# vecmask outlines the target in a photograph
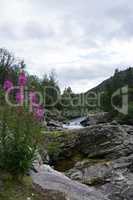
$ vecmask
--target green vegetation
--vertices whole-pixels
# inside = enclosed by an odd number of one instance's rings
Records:
[[[133,124],[133,111],[132,113],[133,107],[132,101],[133,103],[133,68],[129,67],[129,68],[123,71],[118,71],[120,70],[116,69],[114,75],[110,78],[104,81],[99,85],[91,90],[92,91],[98,93],[96,94],[100,93],[101,95],[101,105],[97,106],[96,109],[97,111],[98,109],[98,108],[106,112],[109,112],[112,119],[115,119],[121,122],[126,123]],[[128,98],[128,113],[127,115],[123,114],[121,114],[117,111],[116,111],[112,105],[111,100],[112,95],[117,91],[123,87],[126,87],[124,86],[128,86],[128,94],[127,92]],[[114,99],[113,97],[113,103],[116,107],[120,107],[121,109],[122,104],[121,91],[120,94],[116,95]],[[85,94],[87,95],[90,91],[89,91]]]
[[[8,174],[4,174],[2,173],[4,172],[0,173],[0,200],[33,200],[45,200],[44,195],[40,193],[35,190],[32,184],[32,179],[31,181],[30,177],[24,177],[22,182],[14,180],[13,180],[11,176]]]
[[[95,186],[102,185],[106,183],[106,179],[105,181],[103,177],[94,177],[92,178],[87,181],[85,181],[85,185],[86,184],[90,186]]]
[[[61,94],[57,79],[53,70],[49,75],[44,74],[44,78],[40,79],[36,76],[30,75],[27,72],[27,79],[28,91],[32,88],[36,91],[44,95],[45,116],[46,120],[52,118],[63,121],[67,119],[84,115],[91,111],[97,111],[101,110],[109,112],[112,118],[123,121],[125,123],[133,124],[133,88],[132,90],[133,82],[133,68],[129,67],[127,70],[123,71],[116,70],[113,76],[105,81],[95,88],[83,94],[74,94],[70,87],[66,88],[62,94]],[[14,85],[17,85],[18,79],[19,67],[25,67],[24,61],[18,62],[12,54],[5,49],[0,49],[0,117],[0,168],[4,170],[8,171],[13,174],[25,174],[31,165],[35,155],[35,152],[40,142],[41,132],[41,124],[36,121],[32,115],[28,113],[27,108],[9,108],[6,104],[4,100],[4,94],[3,89],[4,80],[7,78],[12,81]],[[114,92],[127,84],[129,88],[129,110],[128,115],[125,116],[115,111],[111,104],[111,97]],[[47,148],[50,155],[56,154],[54,156],[58,155],[61,151],[61,147],[58,140],[63,137],[65,141],[70,140],[73,135],[69,136],[64,136],[62,132],[51,132],[53,138],[58,138],[54,141],[50,141]],[[99,105],[92,92],[101,93],[101,105]],[[121,100],[119,94],[114,100],[116,105],[121,106]],[[15,98],[13,92],[12,97],[14,101]]]
[[[63,131],[53,131],[48,133],[51,137],[55,138],[65,135]]]
[[[16,178],[24,176],[31,166],[36,155],[36,151],[39,147],[41,135],[41,130],[42,124],[34,117],[33,113],[29,112],[28,105],[26,106],[13,107],[8,105],[5,101],[5,95],[6,91],[3,87],[6,81],[12,82],[14,86],[18,85],[19,66],[23,67],[25,66],[24,61],[18,62],[12,54],[5,49],[0,49],[0,106],[0,170],[11,173],[15,179]],[[12,102],[16,102],[16,93],[12,92],[10,95]],[[28,85],[32,84],[31,77],[28,81]],[[39,85],[39,82],[35,81],[36,85]]]
[[[0,128],[0,169],[9,172],[15,176],[24,175],[31,166],[33,161],[35,157],[35,153],[39,143],[41,143],[39,141],[41,137],[41,125],[35,120],[31,114],[23,110],[22,108],[17,110],[13,108],[6,106],[7,107],[0,108],[0,123],[1,121]]]
[[[55,158],[57,156],[61,153],[60,143],[57,141],[50,143],[47,148],[49,155]]]

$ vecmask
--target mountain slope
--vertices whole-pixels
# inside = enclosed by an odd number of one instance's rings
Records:
[[[133,86],[133,67],[129,67],[128,69],[121,71],[119,71],[116,69],[114,74],[115,75],[106,80],[101,83],[97,86],[88,91],[87,94],[90,91],[96,91],[96,92],[100,91],[104,91],[108,89],[108,87],[114,88],[113,87],[115,88],[113,89],[117,89],[126,85],[128,85],[131,89]]]

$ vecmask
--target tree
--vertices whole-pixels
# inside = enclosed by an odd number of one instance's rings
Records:
[[[45,74],[41,84],[42,90],[44,90],[45,100],[45,107],[48,108],[58,107],[59,106],[60,96],[60,89],[58,85],[58,83],[56,79],[56,75],[54,71],[50,71],[52,72],[48,75],[50,76],[48,76]]]
[[[2,66],[6,68],[10,68],[13,64],[15,60],[15,59],[12,53],[11,54],[8,50],[4,49],[1,48],[0,51],[0,66]]]
[[[62,99],[61,103],[62,101],[62,106],[65,108],[70,109],[71,108],[72,110],[72,93],[73,95],[71,87],[67,87],[69,88],[65,88],[65,90],[64,90],[62,95]]]
[[[17,61],[12,53],[5,49],[2,49],[1,47],[0,52],[0,85],[4,85],[3,84],[6,78],[7,79],[12,79],[16,85],[17,76],[19,62]]]
[[[118,74],[119,73],[119,69],[117,67],[115,70],[114,76]]]

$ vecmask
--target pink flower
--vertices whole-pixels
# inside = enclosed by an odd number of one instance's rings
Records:
[[[16,94],[16,99],[17,103],[21,104],[22,102],[23,104],[24,99],[24,95],[20,93],[22,92],[18,91]]]
[[[20,86],[25,86],[27,82],[27,78],[24,72],[21,72],[19,76],[18,81]]]
[[[29,93],[29,95],[30,103],[34,105],[37,104],[37,99],[36,92],[32,91]]]
[[[44,118],[44,108],[42,106],[38,105],[38,107],[36,107],[34,111],[35,111],[35,117],[36,117],[38,121],[42,121]]]
[[[9,80],[5,80],[3,88],[6,92],[7,91],[11,88],[13,87],[13,83]]]

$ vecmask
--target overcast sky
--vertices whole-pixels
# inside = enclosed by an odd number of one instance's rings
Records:
[[[60,85],[63,88],[71,85],[73,91],[78,92],[86,91],[90,88],[96,85],[106,78],[112,75],[115,68],[123,69],[129,66],[132,66],[133,60],[133,0],[72,0],[0,0],[0,47],[4,47],[14,52],[17,57],[24,58],[27,65],[27,69],[30,73],[35,74],[41,77],[44,73],[48,73],[51,69],[55,69],[57,74]]]

